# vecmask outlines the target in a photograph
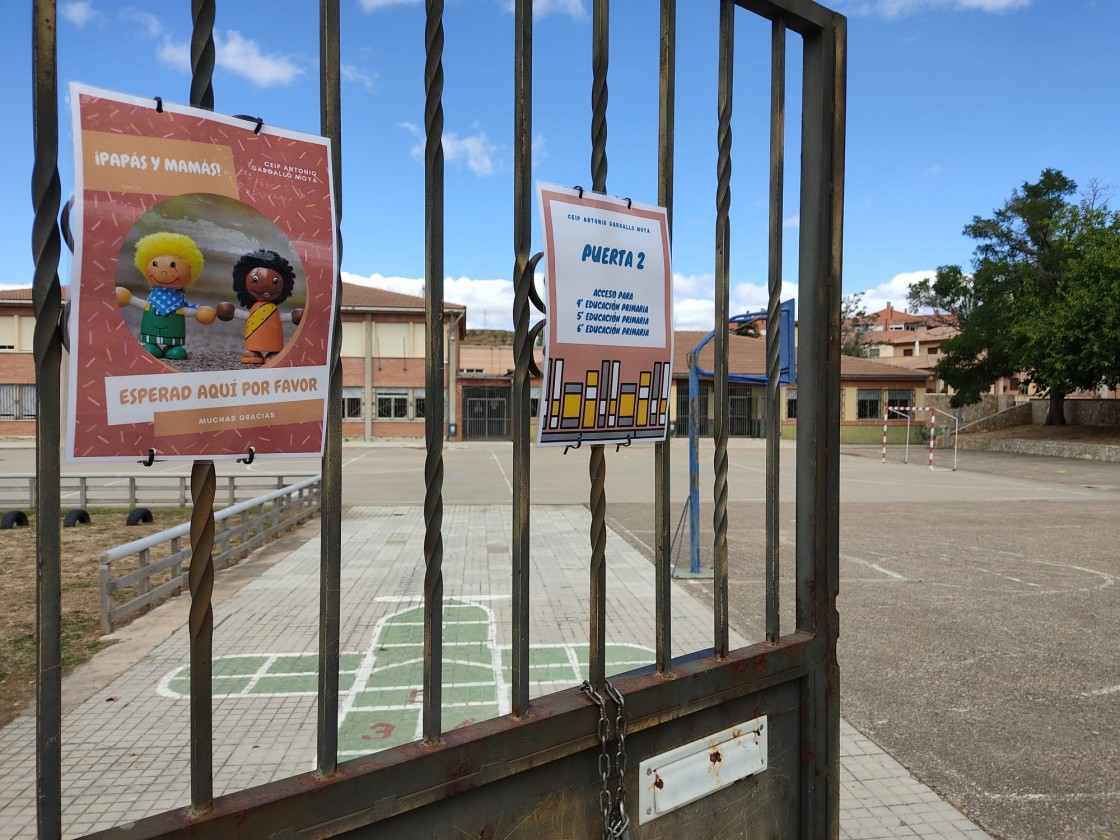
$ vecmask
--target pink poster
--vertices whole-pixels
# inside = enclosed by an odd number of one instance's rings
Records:
[[[318,456],[323,450],[337,271],[330,141],[211,112],[72,85],[77,194],[72,227],[75,234],[74,270],[70,288],[67,455],[70,460],[162,459],[183,460],[270,456]]]

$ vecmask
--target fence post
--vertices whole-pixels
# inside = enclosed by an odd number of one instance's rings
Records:
[[[147,548],[138,552],[138,568],[142,569],[147,567],[150,562],[150,552]],[[138,594],[143,595],[149,591],[149,581],[147,575],[141,577],[138,583]]]
[[[99,559],[100,620],[103,634],[109,634],[114,630],[111,621],[112,597],[110,592],[111,574],[111,563],[105,554],[100,554]]]
[[[84,509],[84,508],[88,507],[87,496],[87,483],[88,479],[84,476],[79,478],[79,507]]]
[[[135,508],[137,505],[137,494],[136,477],[132,475],[129,479],[129,504],[130,508]]]

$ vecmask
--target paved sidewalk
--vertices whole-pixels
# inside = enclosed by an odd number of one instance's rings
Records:
[[[214,788],[218,795],[310,770],[314,765],[319,544],[317,535],[215,606],[214,659]],[[415,739],[419,735],[422,669],[423,522],[417,507],[352,507],[343,522],[343,557],[339,748],[343,759]],[[63,825],[68,838],[190,803],[186,630],[179,626],[135,665],[111,679],[65,715],[63,730]],[[510,600],[509,507],[499,505],[446,507],[444,523],[445,663],[443,724],[445,729],[508,712]],[[586,557],[589,514],[582,506],[533,507],[532,656],[535,695],[580,683],[586,668]],[[841,838],[984,838],[988,836],[846,723],[841,730]],[[613,532],[608,539],[608,672],[617,673],[652,663],[654,586],[649,562]],[[0,732],[0,838],[34,837],[34,720],[25,714]],[[710,646],[711,611],[678,585],[673,596],[674,655]],[[182,597],[132,625],[141,633],[169,610],[182,610]]]

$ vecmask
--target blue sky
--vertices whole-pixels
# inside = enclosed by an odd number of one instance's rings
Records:
[[[944,263],[969,263],[973,245],[960,232],[974,214],[988,214],[1020,184],[1055,166],[1084,186],[1092,179],[1120,187],[1120,0],[836,0],[830,5],[850,16],[844,291],[866,291],[865,306],[903,305],[908,283]],[[342,0],[344,275],[348,280],[419,294],[424,267],[423,126],[424,4],[418,0]],[[468,305],[470,327],[509,327],[512,301],[513,0],[447,0],[445,13],[446,297]],[[59,0],[60,159],[64,198],[73,192],[71,134],[66,85],[70,81],[183,103],[189,99],[190,1]],[[713,0],[679,0],[674,258],[677,327],[708,328],[713,318],[718,3]],[[282,128],[319,133],[317,4],[301,0],[220,0],[217,19],[218,66],[214,79],[217,111],[258,115]],[[590,184],[591,0],[535,0],[534,179],[567,185]],[[766,183],[768,159],[769,25],[741,9],[737,14],[732,203],[733,311],[765,308]],[[616,0],[612,5],[608,126],[608,192],[656,203],[658,4],[655,0]],[[2,286],[28,286],[32,277],[30,176],[32,163],[30,3],[10,1],[0,11],[0,44],[9,114],[0,124],[5,193],[0,238],[7,269]],[[796,293],[799,38],[790,35],[785,297]],[[534,208],[534,250],[541,247]]]

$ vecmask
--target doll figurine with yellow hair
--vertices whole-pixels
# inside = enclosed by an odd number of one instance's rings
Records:
[[[138,239],[135,250],[135,265],[151,286],[151,292],[147,299],[135,296],[125,287],[116,287],[118,306],[134,305],[143,310],[139,339],[151,356],[173,360],[187,360],[185,315],[190,314],[203,325],[214,322],[216,312],[213,307],[193,305],[187,301],[185,290],[198,279],[205,261],[195,242],[186,235],[167,232],[156,232]]]

